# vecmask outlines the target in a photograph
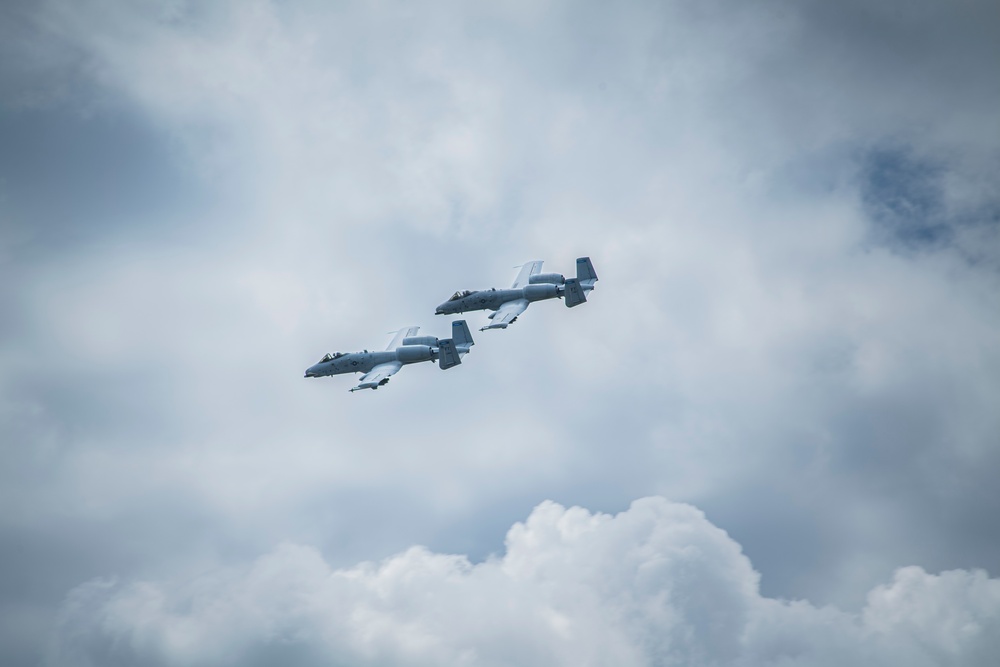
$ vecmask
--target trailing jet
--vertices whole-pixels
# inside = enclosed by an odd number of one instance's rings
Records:
[[[446,302],[437,307],[436,314],[452,314],[475,310],[494,310],[488,317],[493,321],[479,330],[503,329],[512,324],[531,302],[554,298],[564,298],[566,307],[574,307],[587,301],[586,293],[593,290],[598,279],[589,256],[577,259],[577,277],[566,279],[563,275],[554,273],[544,274],[540,273],[543,261],[533,261],[523,265],[510,289],[494,289],[475,291],[458,291]]]
[[[398,330],[385,351],[373,352],[366,350],[362,352],[326,354],[320,361],[305,371],[305,377],[309,378],[356,372],[364,373],[358,385],[348,390],[352,392],[362,389],[375,389],[387,383],[390,377],[400,370],[403,365],[428,361],[438,361],[440,368],[446,370],[461,363],[461,357],[469,352],[474,342],[464,319],[452,322],[452,338],[440,340],[432,336],[417,336],[419,327],[414,326]]]

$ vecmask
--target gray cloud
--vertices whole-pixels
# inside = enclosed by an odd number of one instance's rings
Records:
[[[504,530],[543,498],[614,512],[651,493],[693,503],[741,543],[761,573],[762,595],[860,609],[867,594],[905,564],[931,571],[1000,567],[995,521],[1000,359],[995,176],[998,156],[995,9],[988,2],[953,5],[785,3],[633,3],[623,9],[555,2],[480,8],[297,4],[51,3],[5,22],[3,81],[0,218],[0,453],[3,613],[8,662],[31,663],[66,591],[97,577],[170,583],[233,567],[285,542],[316,546],[334,571],[425,543],[431,551],[488,559]],[[384,332],[412,322],[440,334],[448,324],[431,309],[455,289],[502,286],[519,262],[538,257],[562,272],[581,254],[592,254],[602,279],[590,305],[572,310],[538,303],[510,331],[486,335],[460,369],[408,368],[377,394],[347,396],[348,378],[306,383],[300,372],[327,350],[384,346]]]

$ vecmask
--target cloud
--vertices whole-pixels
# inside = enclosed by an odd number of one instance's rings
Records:
[[[808,666],[858,663],[869,665],[989,665],[1000,648],[1000,579],[990,579],[981,571],[951,571],[932,576],[916,566],[897,570],[892,582],[873,589],[861,614],[760,596],[756,573],[738,545],[694,507],[650,496],[614,516],[544,502],[508,532],[505,553],[474,565],[464,556],[438,554],[417,546],[379,562],[334,569],[313,548],[285,543],[245,567],[207,573],[193,581],[173,582],[96,580],[75,589],[64,604],[47,663],[52,666],[129,664],[244,665],[288,664],[417,665],[757,665]]]
[[[995,480],[1000,464],[1000,305],[996,179],[998,161],[995,3],[799,2],[464,3],[140,2],[54,1],[16,5],[14,20],[0,20],[0,134],[0,308],[0,520],[2,615],[22,619],[0,629],[1,661],[29,663],[59,600],[76,584],[112,572],[127,580],[171,581],[245,562],[280,542],[316,545],[334,569],[418,545],[482,559],[506,528],[544,498],[611,512],[651,493],[691,502],[734,536],[759,569],[765,596],[802,597],[852,610],[902,562],[933,571],[980,567],[1000,572],[1000,543],[990,529],[1000,506]],[[447,323],[430,312],[455,289],[509,285],[512,265],[537,256],[563,272],[582,254],[592,254],[603,280],[585,308],[537,304],[509,331],[479,335],[474,353],[459,369],[407,368],[382,392],[347,396],[348,377],[305,383],[300,372],[324,352],[385,345],[384,332],[412,322],[440,335]]]

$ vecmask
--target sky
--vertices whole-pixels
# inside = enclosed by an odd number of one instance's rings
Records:
[[[1000,648],[1000,145],[1000,7],[986,0],[568,2],[564,0],[488,3],[46,0],[5,2],[0,10],[0,394],[0,663],[7,665],[844,665],[992,665]],[[570,274],[577,256],[591,256],[601,281],[583,307],[537,302],[508,330],[476,333],[486,313],[467,313],[477,344],[457,369],[408,366],[377,392],[348,393],[352,377],[304,379],[301,373],[327,352],[382,348],[403,325],[443,337],[451,327],[433,308],[456,290],[509,286],[520,263],[542,258],[546,270]]]

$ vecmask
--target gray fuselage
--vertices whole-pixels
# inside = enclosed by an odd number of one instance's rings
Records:
[[[366,373],[379,365],[391,362],[397,362],[403,365],[435,360],[437,355],[429,345],[404,345],[393,350],[381,351],[368,351],[348,353],[341,353],[328,360],[320,362],[308,368],[305,372],[305,377],[317,377],[356,372]]]
[[[505,303],[521,299],[531,302],[554,298],[560,295],[559,285],[545,283],[527,285],[523,288],[507,289],[490,289],[470,292],[466,295],[454,297],[448,301],[439,305],[436,310],[436,314],[452,314],[480,310],[495,310]]]

